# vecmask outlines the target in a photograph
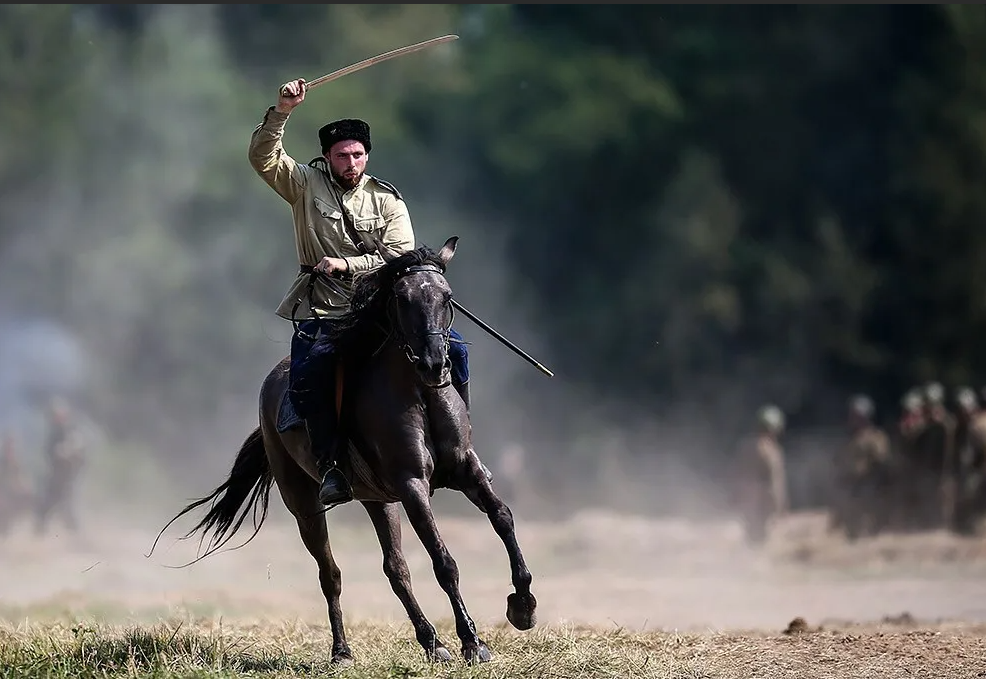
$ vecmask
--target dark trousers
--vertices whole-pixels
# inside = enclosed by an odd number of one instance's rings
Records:
[[[322,333],[330,327],[332,320],[307,320],[298,324],[291,341],[291,350],[289,380],[289,396],[297,414],[305,420],[309,420],[334,414],[334,392],[335,358],[333,347]]]
[[[457,390],[469,381],[468,350],[467,345],[462,337],[455,329],[451,329],[448,355],[451,363],[451,378],[453,385]]]

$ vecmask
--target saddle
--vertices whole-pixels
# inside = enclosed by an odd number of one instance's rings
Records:
[[[296,427],[304,425],[304,420],[297,413],[290,398],[290,390],[286,389],[281,398],[276,421],[276,429],[278,433],[284,433]],[[337,422],[341,422],[341,417],[343,402],[344,372],[344,365],[341,361],[337,363],[335,374],[335,405]]]
[[[278,433],[284,433],[294,428],[304,424],[304,420],[298,416],[289,396],[290,391],[286,389],[281,399],[276,422],[276,429]]]

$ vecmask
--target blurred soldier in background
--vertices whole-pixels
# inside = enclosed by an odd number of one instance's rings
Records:
[[[950,459],[954,451],[955,419],[944,406],[944,389],[939,382],[931,382],[924,388],[924,425],[916,441],[916,458],[915,481],[917,493],[915,509],[919,528],[936,529],[951,521],[954,494],[945,485],[946,461]]]
[[[79,532],[79,526],[75,496],[79,474],[85,463],[85,459],[81,432],[67,403],[59,398],[54,398],[48,406],[48,431],[44,450],[47,467],[36,507],[36,531],[39,535],[45,532],[53,515],[59,516],[66,527],[73,532]]]
[[[976,533],[977,524],[986,508],[986,485],[984,477],[986,470],[986,412],[981,407],[974,390],[967,387],[958,390],[956,397],[956,430],[954,451],[946,464],[947,486],[953,495],[950,529],[959,534],[970,535]]]
[[[784,453],[778,439],[786,427],[784,413],[775,405],[765,405],[757,414],[757,433],[740,444],[736,457],[735,484],[735,503],[743,524],[747,541],[751,544],[759,545],[765,541],[769,522],[788,511],[787,479],[785,474]]]
[[[901,401],[901,415],[897,428],[894,444],[898,466],[898,473],[895,493],[894,522],[899,528],[914,529],[918,527],[919,519],[917,510],[920,491],[919,479],[921,466],[919,461],[918,442],[925,427],[924,402],[923,394],[919,388],[915,387],[905,393]]]
[[[849,440],[841,452],[837,463],[838,473],[839,500],[833,512],[833,527],[841,527],[850,540],[879,533],[889,527],[894,500],[894,479],[889,436],[873,422],[875,410],[872,400],[863,394],[850,399],[848,418]]]
[[[913,440],[924,426],[924,412],[923,408],[924,400],[922,392],[919,388],[915,387],[908,390],[903,396],[901,400],[901,418],[899,424],[899,428],[902,435],[906,438]]]
[[[0,537],[7,534],[20,516],[29,515],[33,496],[33,489],[21,465],[17,449],[17,441],[13,432],[7,431],[0,442]]]

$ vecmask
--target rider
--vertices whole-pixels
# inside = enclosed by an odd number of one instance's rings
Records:
[[[306,98],[305,80],[297,79],[282,85],[276,106],[271,106],[250,139],[249,158],[254,170],[291,206],[296,247],[301,270],[275,313],[294,322],[289,379],[289,396],[298,415],[304,419],[322,479],[318,499],[330,507],[353,499],[349,483],[337,464],[335,445],[334,359],[332,350],[325,340],[314,342],[333,321],[348,311],[353,291],[353,277],[385,264],[375,248],[375,239],[397,255],[415,248],[414,234],[407,207],[399,191],[393,185],[365,173],[371,146],[369,124],[359,119],[345,119],[327,123],[318,132],[322,155],[305,164],[299,164],[282,148],[282,136],[291,111]],[[468,353],[462,337],[453,329],[449,349],[453,386],[469,408]]]

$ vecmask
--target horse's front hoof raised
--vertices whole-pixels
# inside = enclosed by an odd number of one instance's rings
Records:
[[[473,648],[463,648],[463,656],[469,665],[488,662],[492,660],[492,654],[484,642],[480,642],[479,645]]]
[[[528,630],[534,627],[537,621],[536,610],[537,602],[535,596],[529,592],[524,594],[518,593],[508,594],[506,616],[509,622],[518,630]]]

